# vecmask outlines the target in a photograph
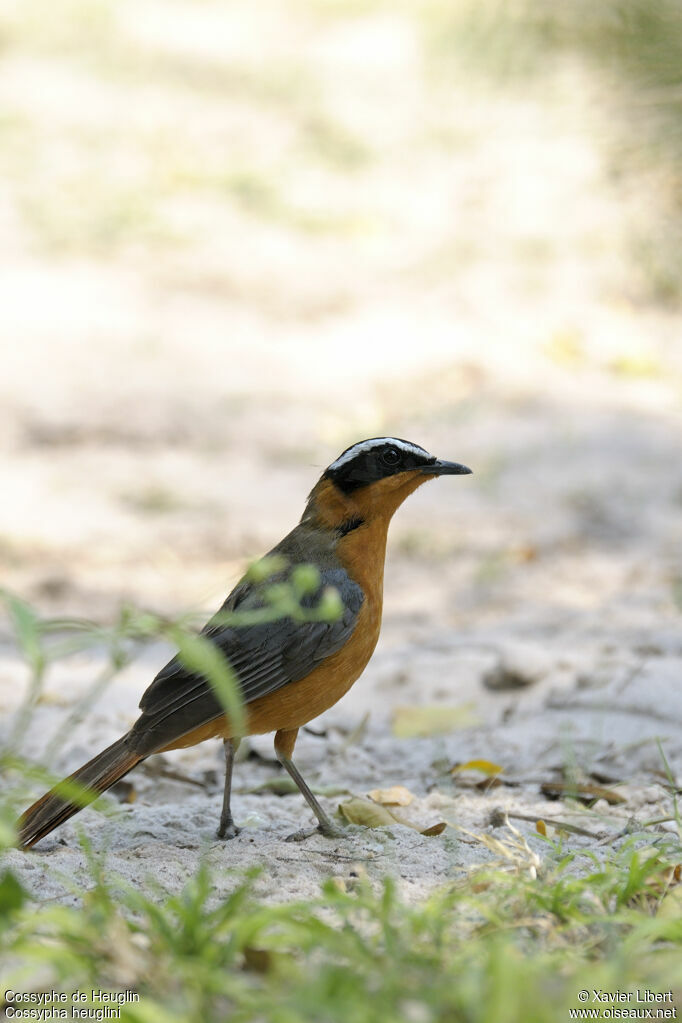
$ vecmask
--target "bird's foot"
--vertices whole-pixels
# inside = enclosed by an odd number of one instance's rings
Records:
[[[285,840],[287,842],[298,842],[303,841],[313,836],[321,834],[328,838],[338,839],[345,837],[346,833],[343,829],[337,827],[329,822],[324,825],[320,823],[316,827],[309,829],[302,829],[289,835]]]
[[[238,826],[235,825],[233,821],[221,823],[216,833],[216,838],[224,840],[229,840],[238,836],[241,830]]]

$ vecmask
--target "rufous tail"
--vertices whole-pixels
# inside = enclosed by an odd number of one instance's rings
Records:
[[[18,822],[19,846],[24,849],[29,848],[75,814],[118,781],[145,757],[130,750],[128,734],[118,740],[72,774],[64,781],[44,795],[24,812]],[[60,787],[73,782],[80,790],[70,798]]]

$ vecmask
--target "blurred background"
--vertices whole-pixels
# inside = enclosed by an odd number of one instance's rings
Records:
[[[294,525],[320,470],[354,440],[388,432],[473,466],[475,476],[425,487],[398,514],[392,532],[386,594],[386,644],[434,630],[501,630],[515,638],[597,635],[600,651],[646,643],[671,656],[682,603],[681,527],[682,13],[677,0],[507,0],[409,0],[260,0],[2,0],[0,7],[0,461],[0,568],[2,584],[48,613],[83,614],[105,622],[125,600],[165,613],[217,605],[248,558],[260,555]],[[3,683],[12,690],[17,666],[5,660]]]

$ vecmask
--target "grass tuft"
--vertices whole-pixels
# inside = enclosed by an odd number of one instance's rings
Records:
[[[628,836],[604,863],[593,854],[568,852],[563,841],[533,834],[533,848],[523,834],[507,822],[507,836],[472,835],[497,858],[484,869],[445,879],[439,891],[418,904],[408,904],[394,879],[359,876],[350,889],[331,876],[316,898],[280,904],[266,903],[257,893],[258,870],[230,873],[208,865],[206,852],[198,854],[196,873],[178,890],[164,890],[153,878],[135,886],[112,870],[104,852],[96,852],[83,834],[80,839],[86,866],[78,880],[51,872],[52,898],[40,901],[19,881],[16,869],[14,814],[29,779],[44,781],[45,769],[22,760],[15,746],[0,752],[0,849],[10,850],[0,868],[0,991],[52,992],[43,1008],[59,1007],[58,993],[85,992],[80,1008],[102,1009],[96,993],[101,990],[121,999],[119,1018],[128,1023],[158,1023],[268,1020],[274,1023],[392,1023],[396,1020],[474,1023],[555,1023],[580,1006],[578,992],[584,989],[673,991],[678,978],[682,938],[680,843],[672,834],[650,833]],[[108,639],[113,673],[129,661],[134,644],[160,637],[181,638],[181,626],[126,607],[110,630],[81,621],[42,620],[28,605],[4,594],[18,643],[38,682],[28,688],[33,702],[54,658]],[[286,593],[279,582],[263,614],[328,614],[321,605],[307,609],[298,602],[315,591],[319,580],[311,571],[299,569]],[[228,703],[232,698],[224,666],[184,639],[183,656],[209,676]],[[266,563],[251,570],[268,581],[280,566]]]

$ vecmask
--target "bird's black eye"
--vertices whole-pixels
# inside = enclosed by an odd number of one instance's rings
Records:
[[[386,466],[395,467],[401,460],[401,455],[397,448],[393,447],[390,447],[381,453],[381,460]]]

